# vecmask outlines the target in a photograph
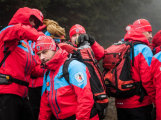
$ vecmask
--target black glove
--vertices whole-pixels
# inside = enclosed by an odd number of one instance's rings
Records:
[[[95,38],[87,34],[82,34],[78,37],[79,38],[75,40],[75,44],[79,45],[84,43],[86,41],[91,44],[89,45],[92,46],[94,44],[95,40]]]

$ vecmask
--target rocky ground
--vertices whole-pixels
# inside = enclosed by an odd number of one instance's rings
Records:
[[[115,104],[115,98],[111,98],[113,97],[109,98],[109,103],[106,117],[102,120],[117,120],[117,114]]]

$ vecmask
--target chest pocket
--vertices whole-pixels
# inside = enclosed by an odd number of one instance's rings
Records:
[[[27,52],[29,52],[27,45],[27,44],[24,40],[20,40],[22,41],[18,41],[20,42],[18,46],[20,48]]]

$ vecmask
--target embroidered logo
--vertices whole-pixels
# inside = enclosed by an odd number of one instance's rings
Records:
[[[77,34],[79,31],[79,29],[76,29]]]
[[[22,46],[26,48],[27,48],[27,45],[26,44],[22,42]]]
[[[40,50],[40,48],[41,47],[37,46],[37,50]]]
[[[82,73],[80,72],[75,74],[75,78],[79,83],[83,81],[84,81],[84,77]]]

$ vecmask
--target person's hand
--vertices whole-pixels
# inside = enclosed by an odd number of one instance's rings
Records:
[[[75,43],[78,45],[82,44],[83,43],[86,41],[91,44],[89,45],[92,46],[94,44],[95,40],[95,38],[87,34],[82,34],[76,39]]]

